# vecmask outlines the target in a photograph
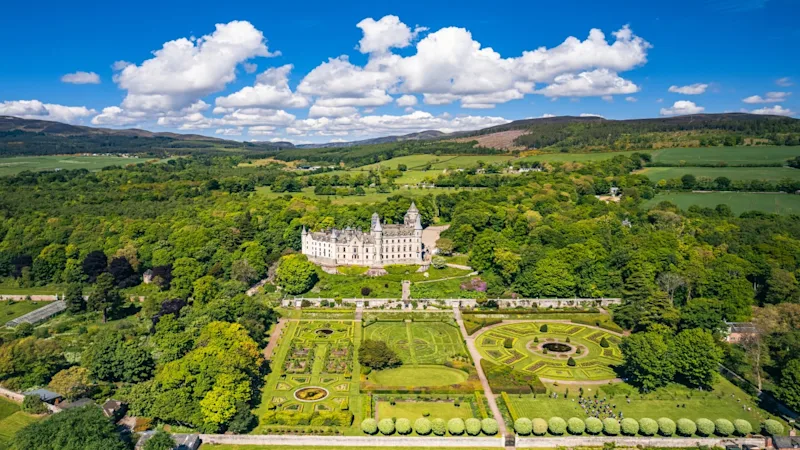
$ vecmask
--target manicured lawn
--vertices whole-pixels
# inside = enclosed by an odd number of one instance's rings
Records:
[[[616,406],[615,411],[633,419],[666,417],[675,420],[682,418],[694,420],[705,418],[712,420],[723,418],[731,420],[742,419],[750,421],[757,431],[764,420],[774,417],[759,409],[750,396],[726,380],[720,378],[713,392],[693,390],[680,386],[671,386],[646,394],[640,394],[633,388],[624,384],[617,384],[612,387],[602,386],[585,386],[584,396],[592,400],[597,392],[599,399],[607,398],[609,403]],[[588,417],[578,403],[578,386],[563,386],[559,388],[562,393],[557,400],[544,395],[538,395],[536,399],[530,394],[521,396],[515,395],[509,396],[513,405],[520,417],[541,418],[548,419],[555,416],[564,418],[575,417],[583,418]],[[569,398],[563,398],[564,388],[569,388]],[[632,403],[627,403],[626,394],[630,396]]]
[[[380,401],[377,405],[377,419],[390,418],[408,418],[412,422],[428,413],[430,419],[441,418],[448,420],[452,418],[461,418],[465,419],[474,417],[474,413],[468,403],[463,403],[458,408],[451,402],[397,401],[394,406],[387,401]]]
[[[775,182],[785,179],[800,180],[800,170],[786,167],[727,167],[723,168],[709,167],[650,167],[637,172],[640,174],[645,175],[654,182],[664,179],[678,179],[687,174],[691,174],[698,178],[703,177],[713,179],[720,177],[726,177],[732,180],[761,180]]]
[[[124,158],[116,156],[23,156],[19,157],[0,158],[0,176],[14,175],[23,171],[39,171],[60,169],[67,170],[71,170],[84,168],[91,171],[98,170],[102,168],[115,165],[124,166],[130,164],[142,163],[149,160],[145,158]]]
[[[433,386],[440,386],[451,385],[461,383],[467,380],[468,374],[460,370],[441,366],[402,366],[398,368],[380,371],[373,371],[370,375],[370,381],[383,386],[412,386],[416,387]]]
[[[50,304],[47,302],[19,301],[0,300],[0,324],[4,324],[9,321],[35,310]]]
[[[13,402],[5,398],[0,397],[0,420],[2,420],[19,411],[20,411],[20,406]]]
[[[669,201],[674,203],[684,211],[694,204],[701,207],[715,208],[718,204],[727,204],[736,215],[748,211],[758,211],[788,215],[789,214],[800,214],[800,195],[776,193],[717,192],[708,193],[675,192],[673,193],[660,193],[643,204],[644,208],[651,208],[663,201]]]
[[[483,332],[475,338],[476,346],[483,357],[497,364],[509,366],[524,373],[534,374],[542,378],[573,381],[614,379],[616,375],[614,367],[623,361],[618,345],[620,338],[608,332],[575,324],[530,322],[503,325]],[[569,351],[560,351],[547,347],[555,345],[568,347]],[[601,347],[600,343],[604,337],[608,343],[608,348]],[[569,357],[574,358],[575,366],[568,366]],[[540,330],[543,325],[547,325],[547,331]]]
[[[408,280],[413,282],[420,281],[426,281],[452,277],[462,276],[469,273],[469,271],[451,268],[437,269],[431,268],[427,271],[428,277],[423,273],[416,272],[413,265],[407,273],[392,273],[378,277],[371,277],[363,275],[348,275],[338,274],[332,275],[318,270],[319,281],[314,289],[302,296],[310,298],[362,298],[400,298],[402,294],[402,280]],[[370,288],[370,294],[365,296],[362,292],[363,287]],[[442,298],[446,297],[447,293],[443,291]]]
[[[364,335],[366,339],[383,341],[399,355],[404,364],[414,365],[431,364],[441,365],[457,356],[467,356],[459,329],[451,321],[450,323],[438,322],[378,322],[370,324],[364,328]],[[454,384],[452,383],[438,383],[442,384]],[[412,377],[416,380],[416,376]]]
[[[0,450],[9,450],[13,448],[12,445],[13,440],[16,433],[30,424],[40,420],[40,418],[35,416],[30,415],[21,411],[17,411],[10,415],[1,419],[0,420]]]
[[[714,164],[723,162],[729,166],[733,166],[745,164],[753,164],[784,163],[789,159],[800,155],[800,146],[749,146],[727,147],[719,147],[661,149],[652,152],[654,161],[659,163],[682,164],[689,166],[695,164]]]

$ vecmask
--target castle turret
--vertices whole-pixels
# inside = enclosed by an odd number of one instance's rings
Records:
[[[382,244],[383,228],[380,221],[380,217],[376,211],[372,216],[371,221],[370,233],[374,239],[375,243],[372,264],[375,265],[379,265],[381,262],[383,257],[382,254]]]
[[[411,227],[414,226],[416,222],[419,217],[419,211],[416,206],[413,200],[410,207],[406,213],[404,217],[404,225]]]
[[[308,232],[305,226],[306,225],[303,225],[301,235],[301,252],[304,254],[308,254],[307,251],[307,238]]]

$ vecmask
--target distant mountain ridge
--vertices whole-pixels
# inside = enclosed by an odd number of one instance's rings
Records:
[[[343,147],[362,145],[368,145],[388,143],[413,140],[431,140],[454,136],[456,133],[446,133],[436,130],[425,130],[418,132],[396,136],[387,136],[356,141],[342,142],[335,142],[320,144],[303,144],[294,146],[298,148],[320,148]]]

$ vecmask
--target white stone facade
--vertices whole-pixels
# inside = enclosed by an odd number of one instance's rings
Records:
[[[372,268],[381,268],[387,265],[402,264],[424,264],[424,250],[422,242],[422,228],[420,214],[414,203],[405,214],[403,225],[382,224],[377,213],[373,214],[369,232],[348,228],[341,230],[336,228],[319,232],[311,232],[303,228],[302,235],[302,253],[308,256],[309,260],[317,264],[330,267],[343,266],[364,266]]]

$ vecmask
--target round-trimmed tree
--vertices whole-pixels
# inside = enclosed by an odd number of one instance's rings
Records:
[[[372,435],[376,434],[378,430],[378,426],[377,421],[373,418],[368,418],[363,420],[361,424],[361,428],[364,433]]]
[[[762,427],[766,435],[767,434],[773,436],[782,434],[784,432],[784,428],[782,424],[774,419],[769,419],[764,422]]]
[[[378,428],[381,433],[385,435],[392,435],[395,431],[395,424],[393,420],[389,418],[379,420],[378,424]]]
[[[675,434],[676,430],[676,423],[671,419],[662,417],[657,420],[659,432],[662,436],[669,437]]]
[[[567,429],[570,434],[575,435],[580,435],[584,433],[586,427],[584,422],[581,418],[573,417],[568,419],[567,424]]]
[[[518,418],[514,423],[514,429],[517,434],[523,436],[527,436],[531,434],[533,430],[533,426],[531,420],[527,418]]]
[[[415,432],[419,435],[427,435],[431,433],[432,429],[432,425],[429,419],[423,417],[418,419],[414,423],[414,428]]]
[[[691,436],[695,434],[697,430],[697,427],[695,422],[689,419],[683,418],[677,420],[676,426],[678,434],[685,436]]]
[[[459,418],[452,418],[447,423],[447,429],[451,435],[462,435],[465,430],[465,423],[463,419]]]
[[[311,289],[317,281],[317,274],[316,269],[313,263],[309,262],[307,256],[300,254],[293,254],[284,256],[280,259],[276,273],[276,283],[283,288],[286,293],[293,295],[304,293]]]
[[[697,433],[704,436],[708,436],[714,433],[715,429],[715,424],[711,420],[704,418],[700,418],[695,422],[697,426]]]
[[[547,433],[548,427],[548,422],[543,419],[539,418],[532,419],[532,433],[538,436],[541,436]]]
[[[624,418],[620,423],[621,432],[626,435],[631,436],[636,435],[639,431],[639,423],[635,419],[629,418]]]
[[[433,433],[438,436],[442,436],[446,434],[447,428],[447,424],[444,419],[436,418],[431,423],[431,428]]]
[[[656,434],[659,430],[658,424],[655,420],[648,418],[643,418],[639,420],[639,431],[642,435],[647,436],[652,436]]]
[[[473,418],[469,418],[465,420],[465,429],[467,434],[473,436],[480,434],[481,430],[481,423],[479,419]]]
[[[718,436],[725,437],[729,436],[734,433],[735,429],[734,425],[730,420],[724,419],[717,419],[715,422],[715,432]]]
[[[566,421],[560,417],[551,417],[548,422],[548,430],[550,434],[557,435],[562,435],[566,432],[567,425]]]
[[[498,424],[496,420],[492,418],[486,418],[481,421],[481,428],[484,434],[489,435],[495,435],[499,432],[499,428]]]
[[[606,435],[611,436],[617,436],[620,432],[620,423],[615,419],[609,418],[603,419],[603,430]]]
[[[410,434],[412,430],[412,426],[410,420],[406,418],[398,418],[395,423],[395,427],[398,434],[405,435]]]
[[[752,425],[749,421],[741,419],[737,419],[733,421],[736,434],[740,436],[746,436],[751,433],[752,433],[753,429]]]
[[[586,431],[590,434],[596,435],[603,431],[603,422],[598,418],[594,417],[590,417],[585,420]]]

